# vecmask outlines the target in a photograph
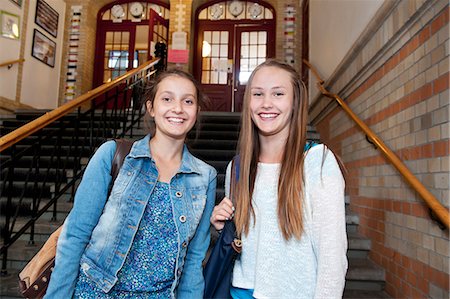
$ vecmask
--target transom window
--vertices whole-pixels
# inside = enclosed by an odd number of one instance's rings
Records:
[[[137,17],[132,15],[132,6],[135,2],[131,2],[127,3],[120,3],[115,5],[109,9],[103,12],[102,20],[110,20],[114,22],[120,22],[123,20],[128,20],[135,21],[136,19],[143,20],[150,20],[150,9],[154,10],[158,15],[165,19],[169,19],[169,9],[154,3],[140,2],[143,8],[142,16]]]
[[[224,1],[212,5],[202,10],[199,14],[199,20],[241,20],[248,19],[253,20],[272,19],[274,18],[273,14],[271,10],[261,5],[256,2],[246,1]]]

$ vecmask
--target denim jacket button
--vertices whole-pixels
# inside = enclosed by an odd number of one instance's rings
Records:
[[[181,215],[179,218],[180,222],[184,223],[186,220],[186,216],[185,215]]]
[[[177,275],[180,276],[181,276],[182,272],[182,270],[180,269],[177,270]]]
[[[185,240],[182,244],[182,247],[185,248],[187,247],[187,243]]]
[[[133,174],[130,172],[131,171],[127,172],[127,176],[131,176]]]
[[[182,197],[182,192],[178,191],[175,193],[175,196],[179,198]]]

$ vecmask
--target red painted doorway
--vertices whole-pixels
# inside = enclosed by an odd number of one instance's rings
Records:
[[[196,13],[196,25],[194,63],[194,75],[201,83],[204,91],[211,100],[211,111],[241,111],[243,95],[248,78],[254,68],[268,58],[275,57],[275,13],[273,8],[268,4],[261,2],[234,1],[230,2],[211,1],[199,8]]]

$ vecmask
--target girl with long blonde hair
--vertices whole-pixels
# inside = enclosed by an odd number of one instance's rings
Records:
[[[307,102],[306,89],[297,72],[289,65],[273,60],[269,60],[256,67],[249,79],[244,97],[241,121],[241,130],[238,144],[239,174],[234,196],[235,207],[229,198],[231,162],[228,167],[225,185],[226,197],[214,209],[211,219],[213,226],[220,231],[226,220],[233,218],[242,241],[242,254],[234,264],[231,292],[231,298],[341,298],[343,292],[347,267],[346,251],[347,247],[344,195],[345,182],[338,163],[333,153],[325,146],[321,144],[314,146],[306,141],[307,115]]]

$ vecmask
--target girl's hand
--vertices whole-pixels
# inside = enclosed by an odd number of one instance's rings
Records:
[[[224,198],[219,204],[215,206],[211,217],[210,220],[211,224],[215,227],[216,230],[222,230],[224,226],[224,222],[233,218],[235,209],[230,199],[226,197],[224,197]]]

